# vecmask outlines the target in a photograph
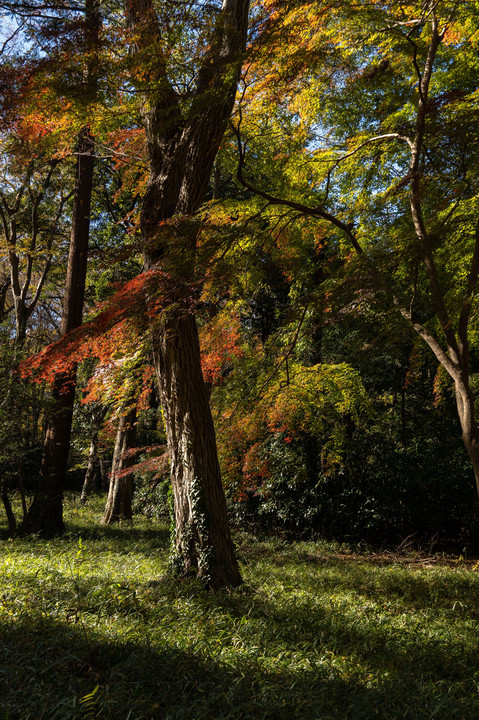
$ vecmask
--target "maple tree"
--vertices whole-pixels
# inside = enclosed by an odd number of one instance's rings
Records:
[[[279,22],[272,26],[273,42],[294,27],[299,40],[275,67],[270,58],[253,66],[244,81],[243,102],[235,127],[239,153],[238,180],[270,205],[281,205],[300,215],[315,218],[334,236],[333,243],[352,274],[363,278],[363,291],[385,293],[411,328],[424,340],[453,381],[463,440],[473,466],[479,493],[479,433],[475,416],[471,340],[475,335],[475,295],[478,277],[479,226],[477,216],[477,89],[472,70],[477,67],[477,3],[441,2],[428,3],[343,3],[340,7],[317,3],[267,3],[271,13]],[[268,184],[253,181],[247,165],[257,153],[261,158],[266,137],[275,147],[275,138],[281,131],[291,138],[292,152],[278,155],[284,171],[279,179],[268,174]],[[264,107],[274,108],[271,118],[264,113]],[[288,186],[281,184],[286,173],[290,179]]]
[[[195,572],[213,587],[241,582],[227,523],[220,467],[230,499],[253,498],[281,514],[289,492],[304,493],[301,515],[312,517],[305,505],[323,502],[355,468],[358,478],[379,454],[366,443],[389,442],[380,427],[396,413],[392,435],[405,458],[413,414],[421,415],[415,382],[438,409],[449,392],[445,376],[423,358],[412,334],[425,341],[455,383],[464,441],[475,467],[478,437],[474,414],[476,352],[477,214],[477,89],[468,68],[477,68],[477,3],[352,2],[328,3],[293,0],[229,1],[209,3],[133,0],[118,6],[102,4],[104,30],[100,49],[82,54],[84,3],[4,3],[0,5],[36,29],[43,48],[37,68],[14,80],[17,96],[5,90],[2,97],[17,124],[2,121],[8,161],[18,169],[14,190],[5,200],[10,209],[25,180],[8,133],[14,125],[26,158],[35,153],[29,206],[25,190],[14,222],[22,223],[22,250],[28,246],[27,211],[51,169],[42,212],[57,217],[63,231],[72,222],[70,193],[61,196],[61,183],[70,188],[68,159],[75,136],[88,145],[80,155],[88,164],[96,154],[98,187],[94,197],[93,253],[109,265],[91,264],[89,298],[102,301],[79,328],[78,313],[59,342],[22,366],[53,384],[58,409],[64,402],[59,383],[75,377],[75,366],[91,356],[98,360],[85,389],[84,399],[99,404],[119,445],[124,443],[121,418],[128,392],[117,368],[148,375],[152,354],[167,431],[176,519],[174,563],[179,573]],[[117,457],[111,479],[111,508],[125,486],[127,513],[135,463],[127,450]],[[47,232],[29,254],[52,264],[66,248],[41,244],[52,236]],[[7,316],[14,290],[4,272],[1,317]],[[383,343],[385,353],[369,368],[364,348]],[[18,75],[18,59],[4,63],[0,80]],[[98,92],[88,88],[78,66],[98,78]],[[154,450],[148,462],[164,469],[166,459]],[[41,16],[45,7],[57,21],[49,26]],[[31,281],[41,280],[42,266],[38,264]],[[61,531],[61,505],[57,503],[57,530]],[[74,290],[74,301],[82,305],[82,292]],[[250,44],[244,61],[248,24]]]

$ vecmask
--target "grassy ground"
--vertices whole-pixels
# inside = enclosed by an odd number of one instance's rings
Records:
[[[231,592],[208,593],[197,582],[178,582],[162,579],[166,567],[168,539],[166,529],[140,518],[133,528],[105,528],[98,526],[101,504],[93,502],[85,511],[71,501],[67,508],[68,534],[58,541],[0,539],[0,719],[5,720],[70,720],[83,718],[197,720],[267,718],[271,720],[386,719],[479,719],[479,570],[460,562],[443,563],[431,558],[357,555],[342,547],[318,543],[287,544],[279,540],[261,541],[245,534],[236,538],[246,586]]]

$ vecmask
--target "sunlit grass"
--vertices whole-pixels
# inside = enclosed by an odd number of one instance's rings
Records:
[[[306,719],[425,718],[479,718],[479,576],[472,566],[414,562],[417,558],[374,557],[350,553],[347,548],[323,543],[288,543],[278,540],[258,540],[244,533],[236,537],[245,585],[237,590],[209,593],[195,581],[178,582],[165,578],[169,542],[166,528],[140,517],[132,527],[104,528],[98,525],[102,505],[96,500],[84,508],[71,501],[67,506],[68,534],[60,540],[42,541],[32,538],[0,541],[0,717],[26,720],[87,718],[152,719],[302,718]]]

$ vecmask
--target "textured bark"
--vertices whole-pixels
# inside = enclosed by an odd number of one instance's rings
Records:
[[[55,407],[53,414],[48,419],[38,487],[23,526],[24,531],[51,536],[62,534],[64,530],[62,506],[63,492],[69,452],[76,379],[76,367],[71,372],[59,375],[53,384],[52,395]],[[94,153],[94,141],[87,127],[83,127],[78,136],[76,171],[72,225],[60,335],[64,335],[81,324],[86,280],[93,174],[95,158]],[[98,42],[100,22],[99,9],[99,0],[86,0],[85,8],[86,24],[86,46],[91,47]],[[87,71],[86,89],[91,91],[96,79]]]
[[[158,265],[171,277],[171,291],[165,320],[153,325],[154,362],[159,384],[171,460],[171,472],[176,524],[174,565],[178,573],[194,572],[212,587],[240,584],[241,579],[230,534],[217,454],[215,434],[207,393],[201,370],[199,341],[194,314],[185,299],[194,276],[196,245],[195,223],[188,223],[204,201],[215,158],[232,110],[246,38],[249,0],[224,0],[198,71],[196,91],[188,109],[182,113],[178,96],[168,80],[166,61],[161,52],[161,32],[151,0],[127,0],[125,7],[128,25],[132,32],[132,52],[141,64],[141,58],[155,53],[155,64],[149,63],[150,83],[156,89],[149,91],[143,90],[143,117],[149,154],[150,176],[142,204],[141,221],[146,267]],[[165,222],[175,216],[184,218],[183,227]]]
[[[230,533],[217,455],[214,427],[209,405],[207,388],[201,373],[200,352],[195,318],[191,315],[182,315],[173,320],[157,334],[155,345],[155,361],[161,393],[171,461],[171,472],[175,517],[175,569],[182,574],[193,571],[213,587],[231,584],[237,584],[241,581]]]
[[[126,456],[127,451],[134,447],[136,436],[136,408],[132,408],[120,418],[115,444],[110,480],[109,491],[106,505],[102,520],[102,524],[111,524],[125,520],[132,521],[132,479],[131,474],[123,474],[133,463],[135,459]]]

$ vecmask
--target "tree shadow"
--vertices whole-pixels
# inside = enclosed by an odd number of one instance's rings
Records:
[[[51,544],[61,547],[62,543],[71,544],[72,541],[87,541],[97,546],[99,552],[105,547],[119,554],[129,555],[134,547],[135,552],[147,554],[156,549],[165,550],[169,548],[170,540],[169,530],[163,526],[139,527],[128,525],[93,525],[89,528],[69,522],[64,535],[57,538],[43,538],[36,536],[28,536],[9,538],[6,530],[0,530],[0,541],[10,542],[13,549],[27,548],[35,554],[41,555],[45,553],[51,553]]]
[[[287,552],[266,555],[275,579],[263,588],[253,552],[248,572],[255,582],[232,591],[208,592],[197,581],[168,579],[123,582],[102,576],[100,566],[91,566],[89,576],[72,570],[71,576],[53,568],[21,574],[18,598],[0,594],[0,713],[1,720],[75,720],[86,717],[120,720],[218,720],[260,718],[271,720],[367,720],[371,718],[417,720],[472,720],[479,717],[479,697],[477,691],[479,629],[468,613],[450,616],[450,632],[442,614],[451,608],[452,595],[464,592],[464,601],[470,601],[479,584],[474,575],[452,590],[450,575],[416,574],[388,566],[377,569],[331,557],[312,561]],[[96,553],[106,541],[120,551],[130,528],[99,528],[87,537]],[[151,552],[151,543],[157,543],[157,530],[137,529],[135,551]],[[17,605],[14,620],[10,620],[8,601]],[[22,582],[31,592],[20,594]],[[428,614],[434,599],[436,612]]]
[[[266,559],[280,579],[290,586],[300,582],[302,590],[319,595],[339,591],[351,591],[373,601],[398,602],[402,608],[422,609],[429,610],[433,607],[437,609],[450,610],[453,605],[461,607],[468,603],[467,611],[470,617],[479,617],[479,608],[476,600],[479,593],[479,574],[470,571],[462,572],[463,568],[458,564],[452,584],[451,579],[451,570],[450,566],[436,567],[418,565],[414,567],[405,563],[400,564],[395,560],[380,560],[376,563],[366,556],[354,557],[323,554],[312,555],[306,552],[251,551],[247,549],[243,558],[254,574],[254,566]]]
[[[133,524],[126,523],[122,524],[106,525],[97,524],[86,529],[82,526],[69,522],[67,528],[67,536],[72,537],[76,537],[99,543],[104,542],[115,543],[118,548],[118,552],[128,552],[128,547],[125,542],[131,543],[138,547],[142,544],[149,546],[153,543],[158,546],[168,548],[170,540],[170,535],[169,531],[166,527],[159,525],[148,527],[138,527]]]
[[[4,718],[15,720],[50,720],[61,717],[65,720],[86,717],[109,718],[117,720],[163,720],[167,718],[182,720],[263,718],[274,720],[289,720],[293,718],[350,720],[364,718],[440,718],[444,720],[479,717],[479,704],[453,692],[434,678],[386,678],[381,684],[371,685],[353,669],[347,674],[336,672],[331,665],[314,664],[290,670],[286,663],[265,667],[261,656],[244,658],[236,664],[176,647],[173,643],[159,643],[154,646],[126,639],[121,643],[99,637],[87,639],[79,626],[49,619],[41,627],[31,627],[27,621],[13,628],[1,627],[2,639],[0,649],[6,663],[1,672],[0,706]]]

